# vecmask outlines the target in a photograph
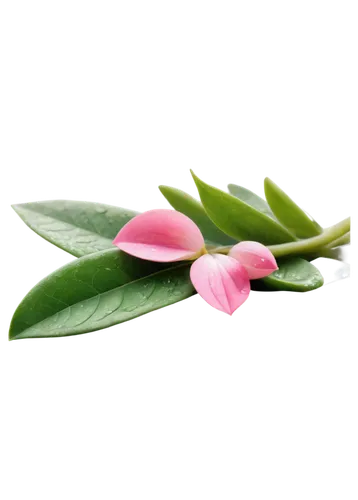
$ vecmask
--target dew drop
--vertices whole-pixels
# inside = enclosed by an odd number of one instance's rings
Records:
[[[172,295],[173,295],[177,296],[182,295],[182,290],[180,289],[180,285],[178,288],[178,284],[177,282],[175,286],[171,291]]]

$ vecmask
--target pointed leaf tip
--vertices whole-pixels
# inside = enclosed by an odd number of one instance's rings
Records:
[[[218,254],[206,254],[195,261],[191,266],[190,275],[191,280],[196,290],[208,304],[217,309],[230,315],[241,305],[245,302],[249,295],[250,289],[250,284],[247,272],[239,262],[231,257]]]
[[[248,273],[250,279],[259,279],[267,276],[278,269],[275,258],[269,249],[265,246],[257,242],[251,241],[245,241],[237,244],[230,250],[229,255],[240,262],[245,268]]]
[[[191,219],[183,214],[173,210],[159,209],[146,212],[135,217],[124,226],[113,241],[114,245],[129,254],[142,259],[158,262],[172,262],[182,260],[189,260],[194,258],[203,251],[205,245],[203,237],[199,229]]]
[[[273,182],[270,178],[266,177],[264,183],[265,196],[270,207],[277,219],[295,235],[300,238],[307,238],[319,235],[322,231],[322,229],[318,223],[295,203],[278,185]]]
[[[271,217],[253,207],[230,194],[226,193],[219,189],[209,185],[200,179],[193,175],[194,180],[198,189],[201,201],[208,215],[214,223],[219,228],[228,235],[238,240],[251,240],[258,241],[266,245],[285,243],[289,241],[294,241],[295,237],[285,228],[279,223]]]

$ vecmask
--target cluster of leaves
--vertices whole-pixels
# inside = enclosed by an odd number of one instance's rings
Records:
[[[136,212],[102,204],[73,201],[48,201],[14,205],[14,209],[26,224],[43,238],[79,258],[56,271],[36,285],[22,301],[15,312],[10,329],[10,339],[66,336],[102,329],[185,299],[195,293],[189,278],[190,263],[164,265],[133,258],[113,247],[112,241],[122,227],[137,214]],[[253,240],[268,245],[281,244],[319,235],[323,229],[302,210],[277,186],[270,179],[265,179],[265,189],[266,201],[244,188],[230,183],[228,194],[203,182],[193,174],[200,195],[201,203],[181,190],[161,185],[159,189],[174,209],[187,215],[198,225],[209,247],[228,246],[242,240]],[[319,272],[308,260],[298,257],[278,260],[279,269],[266,278],[252,282],[252,289],[304,291],[322,287],[323,279]]]

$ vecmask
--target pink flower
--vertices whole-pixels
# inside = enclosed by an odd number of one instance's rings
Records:
[[[205,245],[204,239],[199,229],[191,219],[179,212],[173,210],[159,209],[149,211],[139,215],[130,220],[120,231],[113,242],[120,249],[136,257],[157,262],[172,262],[184,260],[195,260],[191,267],[190,276],[192,283],[199,295],[216,309],[231,314],[248,298],[250,290],[250,279],[263,278],[278,268],[274,257],[266,247],[256,242],[241,242],[231,248],[228,256],[217,253],[208,254]]]
[[[228,255],[239,261],[244,266],[248,273],[250,279],[257,279],[262,278],[270,274],[274,271],[278,269],[276,261],[269,249],[260,243],[249,241],[243,241],[232,247]]]

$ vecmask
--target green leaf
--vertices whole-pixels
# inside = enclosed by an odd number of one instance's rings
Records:
[[[190,263],[167,267],[131,257],[117,249],[111,249],[86,256],[74,261],[51,274],[32,289],[15,311],[10,328],[9,336],[10,340],[16,339],[65,336],[79,334],[102,329],[128,320],[187,298],[194,294],[189,275]]]
[[[307,238],[316,236],[322,233],[322,229],[317,222],[312,219],[285,193],[272,181],[268,178],[265,178],[264,185],[265,191],[265,195],[269,205],[277,219],[293,233],[300,238]]]
[[[316,267],[305,259],[297,257],[278,260],[279,269],[261,280],[265,286],[272,290],[281,290],[301,292],[309,291],[321,287],[324,282],[322,275]]]
[[[136,212],[112,206],[95,203],[76,201],[55,200],[51,201],[37,202],[13,205],[14,210],[31,229],[48,241],[73,255],[78,257],[113,247],[112,241],[122,227],[138,213]]]
[[[230,194],[238,198],[242,201],[246,203],[254,208],[259,211],[275,219],[275,217],[269,206],[266,201],[251,191],[243,187],[233,184],[229,184],[228,187]]]
[[[181,190],[167,186],[158,186],[161,192],[174,209],[184,214],[194,221],[202,232],[204,239],[210,243],[225,245],[233,245],[238,241],[224,234],[211,220],[206,213],[202,204],[188,194]]]
[[[258,241],[266,245],[283,243],[295,240],[294,236],[276,221],[237,198],[203,182],[192,172],[193,177],[198,189],[201,200],[208,215],[215,224],[223,231],[227,234],[239,240],[251,240]]]

